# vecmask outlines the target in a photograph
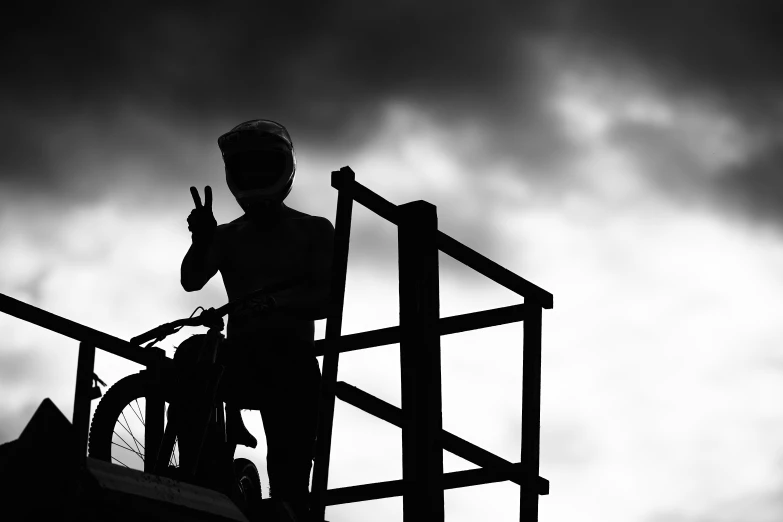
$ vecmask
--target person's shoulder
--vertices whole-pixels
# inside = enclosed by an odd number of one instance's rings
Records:
[[[231,236],[241,229],[246,225],[247,221],[244,216],[241,216],[227,223],[221,224],[217,226],[216,231],[218,237],[225,238]]]
[[[218,228],[223,227],[226,229],[238,228],[248,221],[247,216],[243,214],[231,221],[227,223],[218,226]]]
[[[312,230],[320,230],[329,229],[333,232],[334,228],[330,220],[324,217],[312,215],[299,211],[290,207],[287,207],[290,213],[291,219],[303,225]]]
[[[309,226],[311,237],[315,241],[319,243],[325,241],[329,242],[333,241],[335,230],[331,222],[326,218],[318,216],[311,216],[309,222]]]

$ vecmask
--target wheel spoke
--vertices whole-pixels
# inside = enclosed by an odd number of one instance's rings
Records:
[[[146,426],[145,425],[142,413],[141,415],[142,410],[138,402],[138,399],[135,400],[139,413],[137,413],[132,404],[129,404],[134,413],[140,421],[142,424],[142,426]]]
[[[112,456],[112,459],[116,461],[120,464],[130,469],[130,467],[125,464],[118,459]]]
[[[143,460],[144,460],[144,456],[139,452],[137,452],[130,448],[130,444],[128,444],[115,430],[114,434],[118,436],[127,446],[126,450],[127,449],[132,452],[136,454]],[[123,447],[118,444],[116,444],[120,447]]]
[[[93,415],[89,442],[91,454],[99,455],[111,462],[133,469],[140,469],[136,457],[144,464],[144,460],[155,461],[156,454],[147,460],[146,451],[147,441],[145,435],[147,410],[144,402],[148,400],[147,394],[154,392],[168,406],[166,399],[168,391],[159,384],[152,385],[144,375],[133,375],[121,379],[107,390]],[[168,440],[175,440],[169,460],[178,465],[179,456],[176,446],[176,438],[172,432]],[[125,411],[130,407],[132,415]],[[167,419],[163,418],[164,428]]]
[[[138,442],[138,445],[142,445],[141,446],[142,451],[144,448],[143,444],[139,441],[135,437],[129,427],[129,424],[123,413],[121,414],[125,419],[126,423],[127,424],[123,424],[118,418],[117,423],[118,424],[124,428],[125,430],[134,440]]]
[[[169,461],[169,465],[177,466],[176,451],[177,445],[175,440],[174,446],[171,453]]]
[[[134,443],[140,453],[142,451],[142,448],[139,447],[139,442],[130,430],[128,430],[129,433],[133,439]],[[124,411],[120,413],[128,426],[129,426],[129,424],[125,415]]]
[[[131,448],[130,447],[121,445],[113,441],[110,443],[116,446],[127,450],[135,454],[140,458],[143,460],[144,456]]]

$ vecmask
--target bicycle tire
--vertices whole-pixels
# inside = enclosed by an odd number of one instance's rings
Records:
[[[146,397],[150,383],[149,377],[144,371],[140,373],[128,376],[118,381],[107,390],[100,401],[93,415],[88,440],[88,453],[89,457],[105,461],[112,462],[112,453],[113,437],[117,423],[125,408],[138,399]],[[165,402],[171,403],[170,390],[163,389]],[[172,446],[168,451],[174,451],[174,440]]]
[[[234,474],[244,501],[247,507],[251,518],[256,519],[261,512],[261,502],[263,498],[262,487],[259,473],[255,464],[247,458],[237,458],[233,460]]]

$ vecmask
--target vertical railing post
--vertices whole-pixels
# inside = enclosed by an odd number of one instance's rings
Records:
[[[165,402],[163,391],[162,361],[165,357],[165,351],[156,347],[151,347],[146,350],[154,355],[156,362],[147,365],[147,372],[149,376],[146,398],[145,412],[144,471],[148,473],[153,473],[158,459],[158,454],[164,432]]]
[[[398,207],[398,228],[401,389],[402,414],[403,502],[404,522],[444,522],[443,451],[439,439],[442,427],[440,339],[437,327],[439,316],[438,250],[436,242],[438,228],[436,207],[425,201],[415,201]]]
[[[85,342],[81,342],[79,348],[72,423],[73,423],[76,440],[77,463],[81,466],[86,460],[92,393],[92,380],[94,372],[95,347]]]
[[[539,475],[540,411],[542,309],[541,305],[530,298],[526,298],[523,341],[522,432],[521,454],[522,472],[529,480],[525,482],[532,485],[537,484]],[[520,497],[520,522],[537,522],[539,495],[538,491],[521,488]]]
[[[332,173],[332,186],[338,190],[337,212],[335,222],[335,233],[332,272],[330,288],[330,310],[327,319],[325,335],[326,342],[323,360],[321,391],[319,401],[318,433],[317,437],[310,502],[311,518],[315,521],[323,521],[325,516],[325,498],[327,490],[335,400],[335,389],[338,371],[339,355],[335,344],[328,341],[337,341],[341,335],[341,330],[349,248],[353,200],[348,190],[344,190],[354,181],[355,175],[351,169],[344,168]]]

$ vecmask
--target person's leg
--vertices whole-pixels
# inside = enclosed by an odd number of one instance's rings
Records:
[[[247,429],[242,419],[240,409],[231,405],[226,402],[226,432],[228,442],[237,445],[243,445],[252,448],[256,448],[257,444],[257,440]]]
[[[226,369],[221,384],[220,397],[225,401],[226,425],[226,433],[228,442],[253,448],[257,447],[257,440],[245,427],[241,414],[241,409],[249,409],[253,405],[248,402],[248,395],[253,393],[252,383],[254,376],[251,371],[252,363],[248,357],[248,351],[252,350],[252,341],[241,339],[224,340],[218,355],[218,363],[224,365]],[[247,348],[249,344],[251,348]]]
[[[177,434],[177,444],[179,448],[179,476],[184,476],[192,471],[198,451],[200,441],[195,420],[197,413],[196,405],[199,401],[195,399],[203,388],[203,383],[198,382],[196,371],[197,356],[206,338],[204,334],[191,336],[181,343],[176,349],[173,360],[177,370],[176,393],[176,398],[167,410],[168,422],[176,424]]]
[[[287,358],[283,361],[276,361],[276,366],[264,373],[267,380],[264,387],[268,391],[261,412],[267,439],[268,452],[267,465],[270,483],[270,493],[272,497],[289,502],[299,513],[306,513],[308,508],[310,471],[312,467],[313,451],[316,434],[318,399],[321,375],[317,359],[309,357]]]
[[[181,373],[179,377],[179,386],[176,403],[171,406],[171,415],[169,421],[177,423],[177,443],[179,447],[179,457],[180,476],[184,478],[191,476],[198,460],[199,475],[208,461],[202,453],[210,448],[210,432],[209,428],[210,414],[210,406],[216,386],[219,381],[219,369],[206,366],[200,366],[194,365]],[[202,443],[207,445],[202,449]]]

